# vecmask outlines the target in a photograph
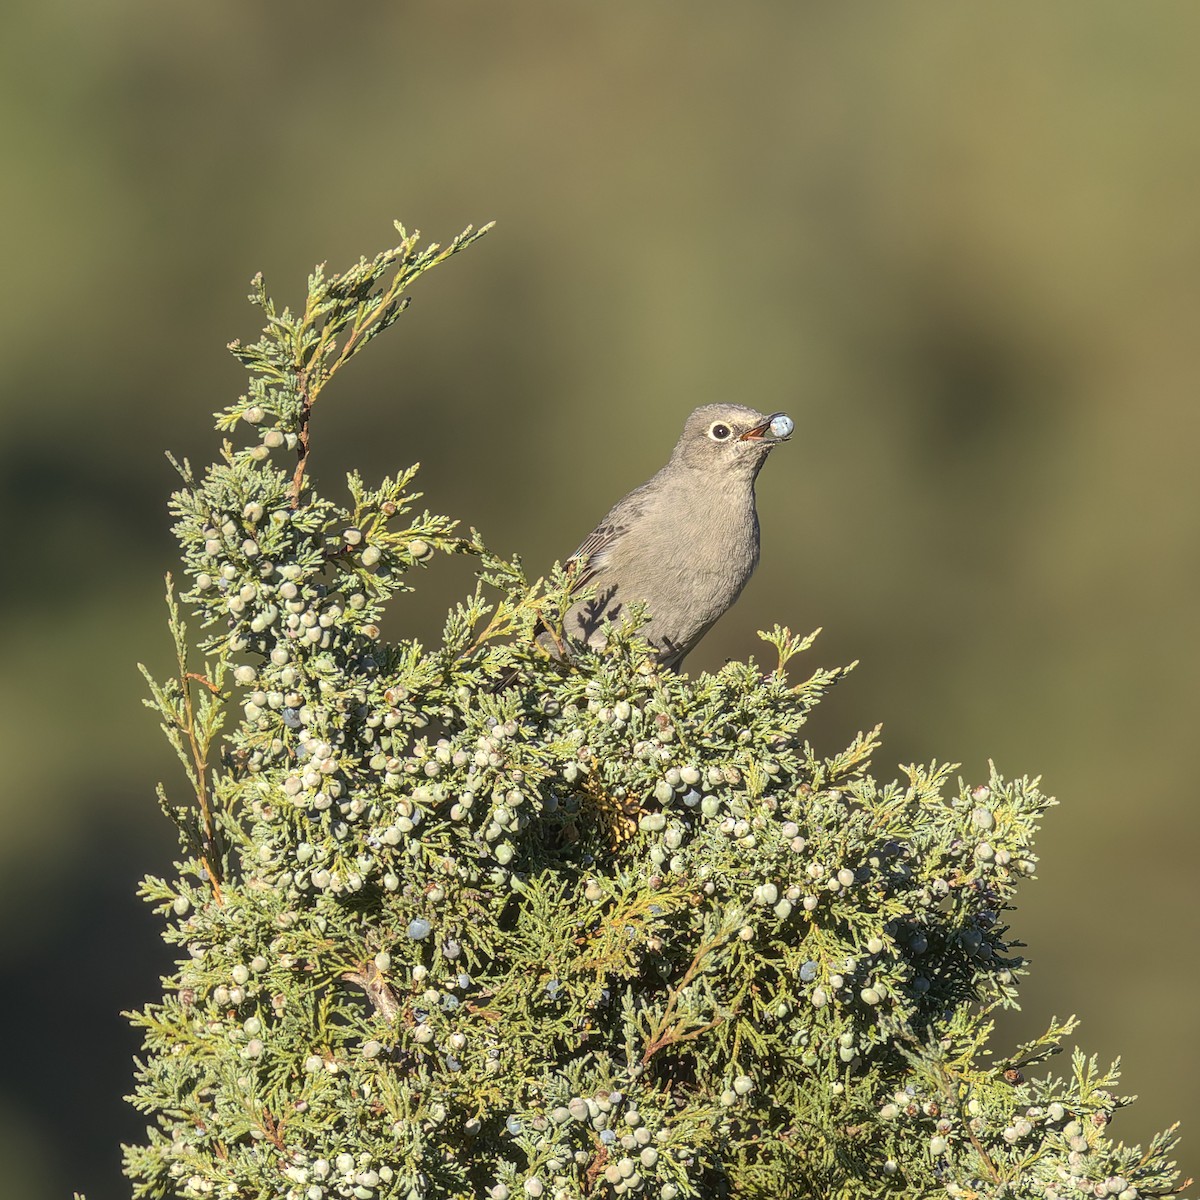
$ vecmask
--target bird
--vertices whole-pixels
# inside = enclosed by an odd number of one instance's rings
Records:
[[[587,588],[591,597],[574,601],[564,614],[561,638],[548,630],[538,636],[538,645],[558,659],[586,645],[598,649],[606,645],[605,624],[618,622],[631,604],[643,603],[649,618],[637,631],[654,649],[661,668],[678,671],[689,653],[736,600],[750,578],[759,560],[760,533],[755,500],[755,481],[772,448],[791,438],[795,424],[785,412],[766,414],[741,404],[719,403],[700,406],[689,415],[668,462],[654,476],[619,500],[567,560],[572,592]]]

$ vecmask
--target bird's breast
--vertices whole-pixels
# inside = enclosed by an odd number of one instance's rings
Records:
[[[642,538],[626,541],[622,562],[612,561],[611,570],[621,581],[625,601],[643,600],[652,615],[648,635],[666,637],[675,642],[686,642],[721,616],[737,597],[757,565],[759,540],[752,495],[748,504],[732,505],[719,495],[696,494],[668,510],[668,516],[648,522]]]

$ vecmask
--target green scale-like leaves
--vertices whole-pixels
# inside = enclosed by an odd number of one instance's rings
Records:
[[[252,298],[268,318],[261,340],[233,351],[251,372],[247,393],[218,417],[219,429],[253,438],[198,476],[186,462],[172,508],[200,642],[193,648],[174,589],[168,591],[179,669],[150,699],[184,764],[194,801],[161,803],[179,826],[186,856],[175,878],[144,883],[181,957],[164,998],[133,1017],[146,1036],[134,1102],[154,1123],[126,1160],[137,1196],[330,1198],[683,1197],[1058,1196],[1167,1194],[1174,1186],[1168,1134],[1141,1152],[1108,1141],[1115,1080],[1080,1058],[1067,1080],[1035,1075],[1071,1022],[1003,1062],[989,1058],[990,1012],[1014,1003],[1023,961],[1006,925],[1017,883],[1034,871],[1033,833],[1050,801],[1032,780],[959,781],[949,766],[906,767],[904,781],[878,785],[868,772],[877,730],[828,755],[805,740],[806,717],[844,671],[792,672],[813,641],[773,629],[770,666],[739,662],[694,679],[658,671],[633,621],[569,664],[546,656],[534,634],[557,627],[571,583],[561,568],[538,582],[436,513],[417,513],[410,469],[373,487],[351,473],[345,503],[315,496],[306,474],[312,404],[336,372],[403,311],[411,282],[480,235],[469,230],[443,251],[402,233],[401,245],[340,275],[313,274],[304,312],[277,311],[258,280]],[[437,551],[477,557],[480,587],[449,614],[440,646],[380,640],[382,608]]]

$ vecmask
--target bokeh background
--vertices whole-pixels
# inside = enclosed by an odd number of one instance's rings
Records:
[[[1200,7],[1194,3],[679,3],[171,4],[150,0],[9,0],[0,19],[2,475],[0,937],[0,1177],[12,1197],[124,1197],[117,1143],[139,1136],[143,1120],[124,1105],[136,1043],[117,1013],[153,998],[169,960],[133,891],[142,873],[168,870],[174,842],[152,799],[155,780],[180,778],[142,698],[134,662],[168,668],[161,576],[174,565],[164,501],[173,484],[165,447],[207,463],[217,445],[209,417],[243,386],[225,342],[258,332],[244,283],[260,268],[279,299],[297,299],[314,261],[338,267],[390,244],[395,216],[443,241],[469,222],[498,221],[488,238],[416,285],[411,311],[345,375],[315,414],[315,474],[331,487],[351,465],[372,476],[420,459],[429,504],[481,527],[492,544],[538,569],[571,549],[611,502],[659,467],[692,405],[726,398],[791,412],[800,431],[760,478],[765,559],[747,593],[689,662],[693,670],[755,652],[761,625],[824,626],[812,663],[862,660],[813,725],[826,749],[882,720],[881,776],[912,760],[956,760],[973,782],[988,770],[1037,774],[1062,801],[1044,828],[1042,870],[1013,919],[1034,960],[1022,1015],[1003,1024],[1002,1048],[1057,1014],[1081,1014],[1079,1044],[1107,1059],[1123,1054],[1126,1090],[1143,1096],[1116,1128],[1131,1141],[1182,1118],[1184,1166],[1200,1174],[1197,749],[1200,553],[1197,360],[1200,305]],[[396,609],[395,628],[430,634],[471,580],[469,562],[438,562]]]

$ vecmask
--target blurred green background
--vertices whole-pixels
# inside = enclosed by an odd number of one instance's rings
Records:
[[[164,447],[207,463],[217,446],[209,415],[243,387],[225,342],[258,332],[244,283],[261,267],[277,299],[296,300],[312,262],[339,267],[390,242],[394,216],[444,241],[468,222],[499,221],[486,240],[418,284],[402,322],[342,378],[315,415],[315,475],[331,488],[351,465],[373,476],[419,459],[429,504],[470,522],[537,571],[572,548],[611,502],[659,467],[692,405],[726,398],[792,413],[799,431],[759,481],[765,557],[752,586],[688,664],[695,670],[755,652],[760,626],[825,627],[812,662],[862,661],[825,706],[813,734],[829,750],[879,719],[886,725],[880,776],[911,760],[953,759],[977,782],[993,757],[1003,772],[1039,774],[1062,802],[1044,829],[1042,870],[1013,920],[1034,961],[1022,1016],[1004,1023],[1002,1046],[1067,1011],[1082,1015],[1081,1046],[1125,1061],[1125,1090],[1143,1095],[1115,1130],[1129,1141],[1183,1118],[1183,1166],[1199,1174],[1197,805],[1191,775],[1197,746],[1200,553],[1197,374],[1200,285],[1200,6],[1193,3],[743,3],[167,4],[145,0],[10,0],[0,20],[2,475],[6,545],[0,725],[7,748],[0,841],[0,1157],[8,1195],[45,1200],[85,1188],[91,1200],[123,1197],[117,1142],[138,1136],[143,1120],[124,1105],[136,1043],[117,1013],[152,998],[169,960],[133,891],[142,872],[167,870],[174,847],[151,790],[180,778],[147,710],[134,663],[168,666],[161,579],[174,562],[164,503],[173,482]],[[471,584],[469,563],[438,562],[397,610],[394,629],[434,634],[446,607]]]

